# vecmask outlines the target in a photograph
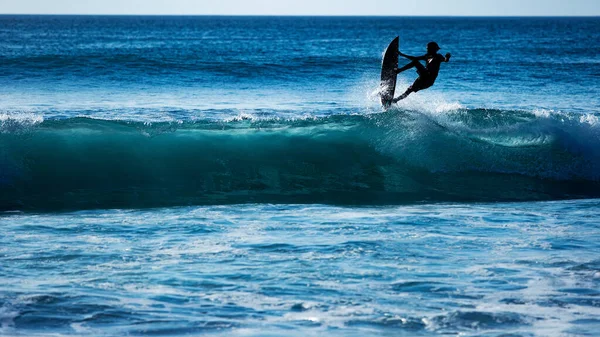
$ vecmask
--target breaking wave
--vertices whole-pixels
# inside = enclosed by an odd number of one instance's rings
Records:
[[[365,115],[338,115],[299,119],[270,119],[236,118],[218,121],[212,120],[149,123],[81,118],[43,120],[34,116],[29,118],[3,115],[0,121],[0,210],[37,210],[146,207],[230,203],[317,203],[360,205],[430,202],[516,201],[600,197],[600,126],[597,116],[544,111],[533,112],[475,109],[458,109],[452,112],[434,113],[401,110]]]

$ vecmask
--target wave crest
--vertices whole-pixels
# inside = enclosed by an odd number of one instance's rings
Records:
[[[474,109],[459,109],[449,112],[398,110],[367,115],[340,115],[294,119],[241,117],[220,121],[208,120],[147,123],[79,118],[3,124],[0,133],[0,209],[47,209],[107,207],[135,207],[252,202],[360,204],[392,204],[429,201],[496,201],[596,197],[600,195],[600,127],[593,120],[598,117],[549,112],[542,114],[532,112]],[[26,127],[16,130],[19,123]]]

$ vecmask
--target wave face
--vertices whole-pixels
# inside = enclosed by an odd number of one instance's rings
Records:
[[[229,121],[160,122],[152,123],[75,118],[36,121],[5,116],[0,122],[0,210],[42,210],[149,207],[184,205],[241,203],[319,203],[358,205],[427,202],[479,202],[537,200],[600,197],[600,126],[597,116],[561,113],[463,109],[448,113],[439,114],[400,110],[368,115],[343,115],[293,120],[240,118]]]

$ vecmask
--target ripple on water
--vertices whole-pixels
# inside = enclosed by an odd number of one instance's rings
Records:
[[[105,210],[54,214],[12,214],[0,217],[3,233],[0,237],[0,335],[80,334],[143,335],[151,334],[184,335],[218,334],[227,335],[383,335],[424,336],[440,334],[542,336],[555,334],[594,335],[600,319],[599,264],[595,242],[600,240],[600,228],[595,224],[600,207],[588,207],[593,201],[579,201],[586,210],[581,217],[574,202],[473,205],[423,205],[396,207],[343,208],[319,205],[247,205],[118,211]],[[577,243],[556,251],[538,242],[563,243],[572,240]],[[573,219],[586,222],[586,232],[571,223]],[[493,223],[480,219],[502,213]],[[49,230],[53,224],[70,232]],[[538,209],[533,227],[531,209]]]

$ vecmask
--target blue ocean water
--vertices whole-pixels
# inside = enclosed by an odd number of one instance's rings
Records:
[[[600,332],[600,203],[600,18],[230,17],[24,16],[0,16],[0,212],[0,335],[104,335],[393,336],[591,336]],[[442,68],[436,84],[383,112],[377,95],[382,51],[399,34],[401,51],[417,56],[432,39],[453,56]],[[398,91],[403,91],[417,75],[412,70],[399,75]]]

